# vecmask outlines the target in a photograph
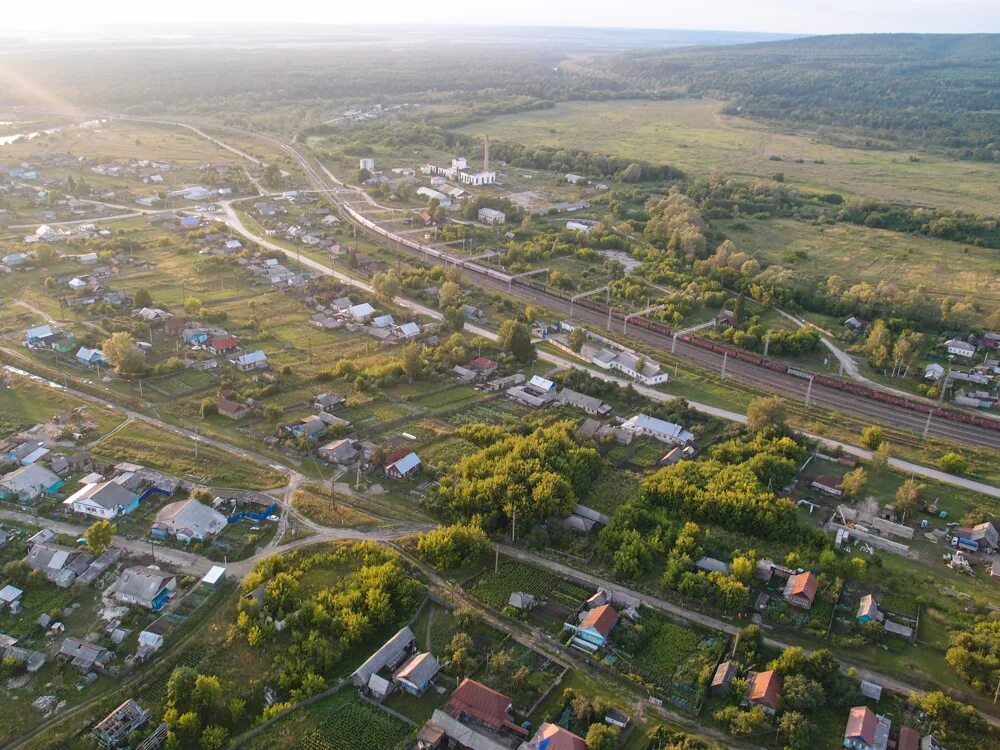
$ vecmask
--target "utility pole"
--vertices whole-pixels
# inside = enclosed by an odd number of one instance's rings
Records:
[[[724,352],[723,362],[721,367],[720,380],[724,380],[728,356],[728,352]]]
[[[814,377],[810,377],[808,383],[807,391],[805,397],[805,406],[809,407],[810,403],[811,391],[813,384]]]
[[[609,333],[611,331],[612,308],[608,304],[608,317],[606,329]]]
[[[772,331],[769,329],[766,337],[763,355],[765,358],[768,356],[769,346],[771,341],[771,337]]]
[[[675,353],[678,334],[676,332],[672,335],[671,352],[669,353],[673,354]]]
[[[152,538],[150,538],[151,554],[152,557],[155,562],[155,548],[154,543]]]
[[[499,550],[499,546],[495,544],[495,562],[494,573],[497,574],[498,572]]]
[[[512,543],[516,542],[515,541],[516,525],[516,508],[514,508],[512,514]]]
[[[933,415],[931,410],[928,414],[927,419],[925,423],[922,435],[922,440],[924,443],[927,439]]]

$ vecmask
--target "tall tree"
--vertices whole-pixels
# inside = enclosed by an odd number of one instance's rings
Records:
[[[499,330],[500,342],[504,350],[522,362],[533,362],[537,355],[534,346],[531,341],[531,335],[530,330],[526,324],[509,318],[503,322]]]

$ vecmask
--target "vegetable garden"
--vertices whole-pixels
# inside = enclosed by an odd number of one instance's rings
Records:
[[[404,748],[411,736],[411,728],[401,721],[368,704],[356,699],[331,710],[316,729],[306,734],[298,746],[304,750],[351,750],[358,747],[370,747],[383,749]]]

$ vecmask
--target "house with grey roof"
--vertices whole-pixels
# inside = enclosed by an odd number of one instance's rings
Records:
[[[63,504],[75,512],[96,517],[102,519],[112,519],[120,515],[126,514],[134,510],[138,505],[140,494],[125,487],[124,483],[129,477],[120,477],[112,480],[90,483],[85,483],[81,488],[64,500]]]
[[[351,678],[352,684],[359,687],[367,686],[371,676],[385,668],[394,669],[402,663],[409,655],[416,639],[409,627],[405,627],[401,629],[352,673]]]
[[[20,502],[29,502],[40,496],[50,495],[59,490],[63,483],[62,479],[47,468],[38,464],[33,463],[21,467],[3,476],[0,480],[0,498],[14,498]]]
[[[225,516],[194,498],[169,504],[162,508],[157,514],[152,529],[152,535],[159,538],[174,537],[181,542],[200,541],[213,538],[227,526],[227,520]]]
[[[114,655],[108,650],[74,637],[66,637],[60,647],[59,655],[69,660],[76,667],[86,672],[108,667]]]
[[[135,604],[154,611],[160,611],[173,595],[177,587],[177,577],[153,567],[143,567],[137,566],[125,569],[114,586],[114,596],[118,601],[128,604]]]

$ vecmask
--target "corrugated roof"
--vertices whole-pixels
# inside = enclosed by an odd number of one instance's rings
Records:
[[[781,677],[777,672],[770,670],[756,674],[750,688],[749,701],[761,703],[773,709],[777,710],[783,682]]]
[[[446,712],[457,719],[466,714],[495,729],[500,729],[508,722],[509,718],[507,711],[513,704],[510,698],[474,680],[465,678],[452,695],[446,707]]]
[[[610,604],[605,604],[588,611],[580,623],[580,628],[592,628],[606,638],[611,632],[619,617],[615,609]]]

